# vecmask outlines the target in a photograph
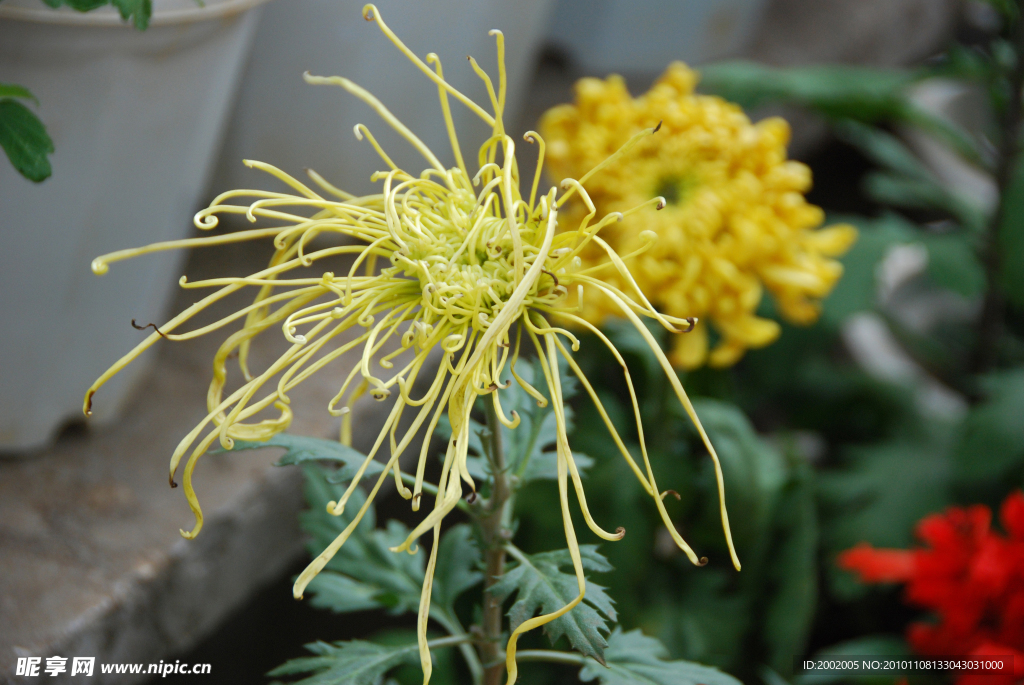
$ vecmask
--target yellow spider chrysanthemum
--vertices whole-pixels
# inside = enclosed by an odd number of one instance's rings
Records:
[[[198,229],[214,229],[221,213],[269,220],[273,227],[153,245],[96,258],[92,270],[102,275],[111,262],[160,250],[270,238],[276,248],[267,268],[244,278],[222,278],[182,284],[183,288],[219,288],[165,324],[100,377],[87,392],[86,414],[96,389],[162,337],[181,341],[241,322],[216,353],[206,418],[180,442],[170,461],[171,480],[184,456],[183,489],[197,520],[187,539],[197,535],[204,519],[191,482],[196,463],[215,441],[230,450],[234,439],[264,440],[286,429],[292,416],[288,392],[349,350],[361,350],[361,362],[351,369],[327,410],[345,416],[354,400],[368,389],[375,399],[394,403],[381,433],[342,497],[327,510],[339,516],[379,450],[385,449],[386,466],[347,529],[302,572],[293,587],[296,598],[346,541],[390,473],[400,494],[418,511],[430,436],[445,410],[452,428],[432,509],[394,552],[415,552],[418,537],[434,532],[419,611],[418,632],[425,680],[432,669],[425,633],[441,522],[474,483],[467,468],[471,409],[478,397],[492,403],[498,419],[511,429],[519,423],[518,415],[505,416],[500,404],[505,370],[541,404],[546,397],[514,371],[523,344],[538,354],[555,412],[558,434],[556,455],[561,511],[581,594],[559,611],[527,620],[512,633],[506,654],[510,683],[516,679],[515,648],[518,635],[571,611],[585,595],[583,569],[568,506],[568,484],[571,479],[588,527],[603,540],[618,540],[623,533],[608,533],[592,520],[567,438],[561,398],[560,356],[579,378],[639,482],[652,499],[674,540],[695,564],[701,562],[670,522],[641,438],[642,466],[629,453],[567,347],[578,350],[579,341],[553,319],[588,328],[607,346],[611,342],[581,317],[568,295],[590,290],[616,305],[648,340],[712,456],[718,477],[723,526],[732,549],[717,458],[672,367],[639,317],[652,317],[673,331],[689,322],[657,313],[641,294],[606,283],[581,266],[579,255],[595,242],[608,252],[622,281],[631,279],[622,261],[596,233],[643,207],[664,202],[657,198],[595,220],[596,211],[585,213],[575,230],[557,232],[559,207],[574,194],[591,206],[581,181],[569,179],[546,193],[537,194],[545,142],[532,131],[524,139],[538,145],[540,158],[528,196],[521,195],[514,140],[504,132],[505,83],[503,34],[495,30],[500,75],[497,88],[473,60],[471,65],[487,87],[492,114],[447,83],[436,54],[420,61],[386,25],[375,7],[367,4],[362,13],[436,85],[456,165],[448,168],[373,95],[345,78],[305,76],[307,83],[336,85],[362,100],[424,156],[428,168],[416,177],[396,167],[364,124],[355,126],[356,138],[369,140],[388,168],[373,175],[383,185],[379,194],[357,197],[337,189],[312,171],[310,186],[269,165],[246,162],[282,180],[290,192],[240,190],[223,193],[195,217]],[[479,151],[477,170],[471,173],[462,154],[449,111],[450,97],[464,104],[493,130]],[[250,285],[258,290],[253,303],[225,318],[187,333],[176,331],[208,306]],[[291,347],[258,374],[247,367],[248,347],[254,337],[279,326]],[[424,425],[412,490],[403,485],[400,458]],[[289,271],[336,265],[345,255],[356,255],[347,273],[323,272],[321,277],[283,278]],[[237,389],[227,390],[227,360],[237,353],[243,380]],[[419,374],[434,374],[424,397],[412,397],[411,391]],[[427,361],[438,346],[444,352],[436,372]],[[398,427],[406,410],[415,414],[404,433]],[[649,129],[628,140],[623,151],[649,136]],[[259,415],[274,406],[279,415],[259,421]],[[619,153],[601,161],[598,167],[622,159]],[[619,354],[611,347],[629,381],[629,374]]]
[[[576,86],[576,104],[554,107],[542,119],[541,132],[548,141],[548,161],[554,174],[576,177],[592,168],[640,130],[661,125],[658,135],[640,142],[620,162],[593,175],[586,186],[598,212],[622,211],[653,195],[665,196],[669,206],[659,213],[649,210],[636,213],[602,233],[611,247],[624,254],[647,246],[650,238],[640,231],[652,230],[659,240],[630,265],[637,283],[661,312],[676,317],[704,317],[691,335],[675,337],[671,359],[679,368],[694,368],[705,363],[718,367],[734,364],[746,350],[770,344],[780,334],[777,322],[754,315],[765,287],[774,295],[782,315],[796,323],[811,323],[819,314],[818,300],[827,295],[843,271],[840,263],[831,258],[843,254],[857,237],[854,227],[842,224],[814,231],[823,221],[823,212],[802,197],[811,185],[810,169],[785,157],[790,128],[782,118],[770,118],[753,125],[740,108],[717,97],[694,95],[698,74],[678,62],[672,64],[648,93],[631,99],[621,76],[582,79]],[[610,265],[600,273],[607,283],[628,292],[630,284],[612,268],[607,253],[592,246],[580,254],[585,266]],[[582,316],[594,324],[619,313],[614,301],[601,296],[585,300]],[[559,219],[568,231],[591,208],[575,201]],[[721,339],[708,355],[708,322]]]

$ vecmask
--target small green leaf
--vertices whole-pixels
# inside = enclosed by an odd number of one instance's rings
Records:
[[[578,582],[574,573],[563,572],[561,568],[573,565],[568,549],[523,556],[525,560],[504,574],[489,590],[502,601],[515,593],[518,597],[508,612],[512,630],[537,613],[551,613],[567,605],[579,595]],[[546,624],[544,630],[553,645],[562,635],[566,636],[574,649],[600,661],[607,645],[603,634],[610,630],[607,620],[616,621],[616,613],[613,602],[602,587],[587,580],[584,600],[566,614]],[[606,572],[612,570],[605,557],[598,553],[595,545],[580,545],[580,552],[584,569],[593,572]]]
[[[120,13],[122,18],[127,21],[130,19],[133,23],[136,29],[141,31],[147,29],[152,13],[152,0],[110,0]]]
[[[458,524],[448,529],[441,538],[436,571],[434,576],[433,597],[436,604],[449,614],[454,615],[454,604],[458,596],[482,581],[484,576],[478,569],[481,559],[481,552],[473,537],[472,528],[467,524]]]
[[[1024,422],[1021,417],[1024,406],[1024,367],[988,375],[983,381],[988,393],[985,401],[973,407],[964,421],[958,442],[953,452],[955,475],[969,481],[988,480],[1002,476],[1012,469],[1019,468],[1024,461]]]
[[[26,178],[37,183],[43,181],[53,173],[47,155],[54,153],[54,146],[42,122],[28,109],[20,103],[10,99],[0,100],[0,144],[14,168]]]
[[[644,634],[639,630],[624,632],[617,626],[608,639],[608,646],[605,651],[606,666],[590,661],[579,671],[579,679],[584,682],[598,681],[603,685],[741,685],[737,679],[714,668],[686,661],[668,661],[666,648],[657,640]]]
[[[1008,301],[1018,308],[1024,310],[1024,268],[1020,268],[1024,261],[1024,155],[1020,155],[1016,161],[1010,180],[1001,200],[1002,205],[998,230],[999,259],[1002,285]]]
[[[293,659],[269,672],[268,676],[273,677],[300,674],[313,674],[291,685],[378,685],[386,673],[396,667],[406,664],[418,664],[418,648],[416,644],[397,646],[386,646],[359,640],[334,642],[333,644],[317,642],[305,646],[316,656]]]
[[[110,0],[63,0],[63,3],[59,2],[52,6],[58,7],[62,4],[64,4],[76,11],[83,12],[88,12],[103,6],[110,4]]]
[[[19,98],[32,100],[34,102],[38,105],[38,99],[25,87],[15,84],[0,83],[0,98]]]

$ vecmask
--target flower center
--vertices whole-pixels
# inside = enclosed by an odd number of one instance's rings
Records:
[[[661,177],[655,185],[654,195],[664,197],[666,201],[669,205],[680,205],[685,204],[692,194],[698,184],[692,177],[671,175]]]

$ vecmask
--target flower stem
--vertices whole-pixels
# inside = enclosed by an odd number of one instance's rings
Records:
[[[518,661],[545,661],[566,664],[584,666],[587,662],[587,658],[580,654],[565,652],[554,650],[546,650],[538,649],[536,650],[519,650],[516,655]]]
[[[488,591],[504,572],[506,551],[505,546],[510,533],[505,524],[507,507],[511,494],[507,477],[501,435],[501,426],[492,403],[485,399],[487,425],[489,432],[489,458],[493,481],[490,497],[478,522],[480,526],[484,543],[485,571],[482,624],[483,640],[480,644],[481,661],[487,665],[484,674],[484,685],[501,685],[504,666],[500,644],[502,633],[502,603]]]

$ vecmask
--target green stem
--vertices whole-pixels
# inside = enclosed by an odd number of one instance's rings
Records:
[[[459,645],[462,644],[472,642],[473,638],[468,635],[458,635],[442,638],[438,638],[427,642],[428,649],[435,649]]]
[[[446,611],[438,608],[437,612],[431,611],[431,617],[444,627],[453,638],[459,638],[463,640],[459,645],[459,650],[466,662],[474,685],[480,685],[483,681],[483,667],[477,654],[470,642],[475,639],[468,635],[457,618]]]
[[[579,654],[565,652],[554,650],[541,650],[523,650],[517,651],[517,661],[544,661],[581,666],[587,664],[587,657]]]
[[[489,457],[493,480],[489,499],[484,508],[484,512],[478,519],[484,545],[485,569],[482,624],[483,638],[479,646],[481,661],[486,665],[484,673],[484,685],[501,685],[504,666],[499,645],[502,635],[502,603],[488,590],[504,572],[506,551],[505,546],[510,533],[506,525],[506,508],[511,494],[505,470],[505,463],[501,435],[501,426],[492,403],[485,399],[487,423],[490,434]]]

